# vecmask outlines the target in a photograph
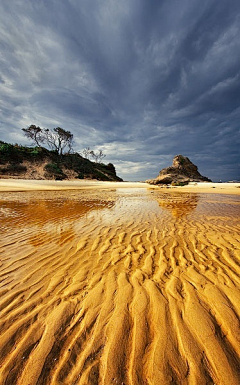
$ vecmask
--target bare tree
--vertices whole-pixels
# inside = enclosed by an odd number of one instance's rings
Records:
[[[55,150],[60,155],[62,155],[65,149],[68,154],[72,150],[73,140],[73,134],[69,131],[67,131],[62,128],[58,127],[53,129],[53,131],[48,129],[43,129],[34,125],[30,125],[27,129],[23,128],[24,134],[27,137],[33,140],[36,145],[40,147],[42,144],[46,144],[51,150]]]
[[[89,159],[91,155],[91,149],[88,147],[87,147],[83,149],[82,153],[80,153],[80,155],[87,159]]]
[[[67,152],[68,153],[72,150],[73,134],[69,131],[67,131],[59,127],[53,129],[53,131],[52,131],[48,129],[44,129],[44,142],[53,150],[57,151],[59,155],[63,154],[64,149],[68,149]]]
[[[30,139],[33,140],[33,144],[39,146],[37,147],[41,147],[41,142],[42,144],[44,140],[43,137],[43,130],[38,126],[34,125],[30,125],[28,128],[24,128],[22,129],[24,133],[25,136]]]
[[[93,158],[96,163],[100,163],[105,156],[106,156],[105,153],[104,155],[102,150],[97,151],[99,152],[97,153],[96,153],[92,150],[90,153],[91,157]]]

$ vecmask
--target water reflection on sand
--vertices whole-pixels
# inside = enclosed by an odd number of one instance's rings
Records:
[[[192,211],[196,209],[197,206],[199,201],[199,197],[198,194],[190,194],[187,193],[183,194],[170,194],[170,196],[166,194],[160,199],[158,199],[159,206],[170,211],[173,216],[173,217],[178,218],[185,216],[192,212]]]
[[[167,194],[157,190],[151,191],[139,189],[114,190],[16,193],[2,193],[0,200],[0,374],[0,383],[6,385],[107,384],[199,384],[239,384],[238,358],[240,353],[239,320],[240,297],[239,286],[239,200],[235,197],[200,194]]]
[[[98,197],[86,198],[82,192],[76,193],[64,192],[29,192],[7,193],[2,193],[0,199],[0,223],[2,227],[7,226],[19,226],[33,224],[40,226],[40,227],[49,222],[54,222],[54,223],[68,220],[71,221],[80,218],[88,212],[94,210],[99,210],[105,208],[111,208],[114,204],[114,197],[112,192],[111,197],[105,200]]]

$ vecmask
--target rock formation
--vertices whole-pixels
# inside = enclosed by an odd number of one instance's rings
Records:
[[[145,181],[148,183],[153,184],[176,184],[192,182],[203,182],[201,181],[211,182],[211,180],[206,177],[202,176],[198,171],[197,166],[192,163],[189,158],[181,155],[176,155],[173,160],[172,166],[162,169],[159,174],[157,178]]]

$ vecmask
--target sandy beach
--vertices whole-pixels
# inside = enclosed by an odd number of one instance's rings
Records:
[[[70,190],[95,189],[130,188],[146,188],[150,186],[146,183],[140,182],[110,182],[91,180],[54,181],[52,180],[36,180],[14,179],[0,179],[0,191],[49,191]]]
[[[140,182],[108,182],[92,180],[80,180],[64,181],[42,180],[11,179],[0,179],[0,191],[49,191],[64,190],[95,189],[130,188],[148,188],[165,190],[166,186],[156,185],[149,185],[148,183]],[[185,186],[177,187],[168,187],[177,192],[184,192],[197,193],[201,192],[208,193],[219,193],[240,195],[240,183],[210,183],[202,182],[194,183],[192,182]]]
[[[239,272],[240,191],[239,184],[197,184],[174,188],[160,188],[143,183],[80,181],[33,181],[4,179],[0,184],[0,383],[6,385],[102,384],[137,385],[183,384],[198,385],[214,384],[221,385],[239,385],[240,344],[239,311],[240,307]]]

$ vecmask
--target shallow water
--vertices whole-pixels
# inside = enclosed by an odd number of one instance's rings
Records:
[[[238,369],[240,348],[239,323],[239,229],[240,200],[236,195],[163,193],[144,189],[122,189],[92,191],[26,192],[1,193],[0,202],[0,312],[0,378],[3,384],[133,384],[238,384],[240,380]]]

